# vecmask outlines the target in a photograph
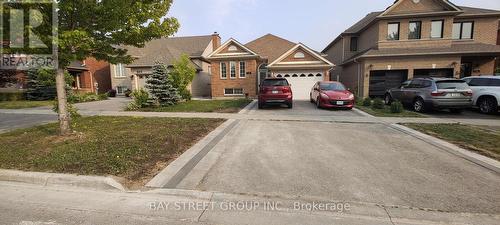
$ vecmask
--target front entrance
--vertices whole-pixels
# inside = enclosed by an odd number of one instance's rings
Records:
[[[370,71],[370,79],[369,92],[369,96],[373,96],[375,97],[384,95],[388,89],[399,87],[402,83],[408,79],[408,70],[380,70],[378,71]]]
[[[294,100],[310,100],[310,92],[312,87],[319,81],[324,81],[324,76],[322,72],[309,72],[307,73],[293,73],[279,74],[275,74],[276,77],[281,78],[286,78],[291,85]]]

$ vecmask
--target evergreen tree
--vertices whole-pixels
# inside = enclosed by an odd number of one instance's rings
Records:
[[[169,73],[167,68],[164,64],[156,63],[153,67],[152,75],[148,76],[146,82],[145,86],[153,97],[153,103],[157,105],[165,106],[174,105],[179,101],[180,97],[177,89],[173,85],[171,79],[168,79]]]

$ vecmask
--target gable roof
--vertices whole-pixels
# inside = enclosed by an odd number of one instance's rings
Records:
[[[439,4],[440,4],[446,8],[451,11],[460,12],[461,10],[460,8],[447,0],[435,0],[433,1]],[[396,1],[379,15],[380,16],[385,16],[385,15],[390,13],[393,10],[400,4],[405,0],[394,0]]]
[[[263,58],[267,58],[269,63],[274,61],[297,44],[283,38],[276,36],[272,34],[267,34],[246,44],[245,46],[253,50]]]
[[[207,48],[212,40],[212,36],[210,34],[205,36],[198,36],[178,37],[162,38],[153,40],[145,44],[144,48],[130,47],[126,47],[128,53],[135,58],[134,62],[128,65],[129,67],[152,66],[157,61],[170,65],[183,54],[187,54],[192,58],[197,58],[201,57],[206,48]]]
[[[315,51],[311,49],[305,45],[301,43],[299,43],[284,53],[276,59],[273,61],[269,63],[268,67],[271,67],[276,66],[284,59],[292,54],[298,49],[300,48],[304,50],[315,58],[319,60],[319,62],[323,62],[323,63],[333,67],[335,65]]]
[[[258,57],[258,54],[252,50],[242,44],[233,38],[230,38],[230,39],[216,49],[210,54],[209,54],[207,58],[219,58],[224,57],[222,58],[229,57]],[[221,51],[222,51],[231,44],[235,45],[247,52],[245,53],[240,52],[236,53],[221,53]]]
[[[342,35],[351,35],[358,34],[373,23],[380,19],[381,14],[386,11],[378,11],[376,12],[372,12],[366,15],[366,16],[350,27],[348,28],[338,36],[330,43],[328,44],[322,52],[326,51],[342,37]],[[457,17],[483,16],[500,16],[500,11],[496,10],[488,9],[477,8],[464,6],[457,6],[450,2],[445,0],[447,2],[453,5],[461,10]]]

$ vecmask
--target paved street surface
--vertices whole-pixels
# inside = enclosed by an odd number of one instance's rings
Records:
[[[46,123],[53,122],[57,122],[57,117],[55,114],[51,115],[28,114],[14,114],[0,113],[0,133],[5,132],[16,129],[29,127]]]

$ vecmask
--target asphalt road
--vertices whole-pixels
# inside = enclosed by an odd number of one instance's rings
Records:
[[[500,214],[500,175],[450,153],[381,124],[273,121],[260,121],[246,120],[239,123],[205,158],[209,159],[218,158],[210,167],[202,167],[210,164],[201,162],[184,180],[189,181],[203,173],[200,183],[181,182],[177,188],[182,188],[233,193],[256,194],[314,198],[424,208],[454,212],[489,213]],[[297,112],[313,115],[323,113],[358,116],[356,113],[348,111],[319,111],[306,103],[296,104]],[[289,114],[294,112],[280,109],[250,112],[254,114],[278,113],[283,112]]]
[[[57,115],[29,114],[16,114],[0,113],[0,133],[15,129],[32,127],[33,126],[51,122],[57,122]]]

